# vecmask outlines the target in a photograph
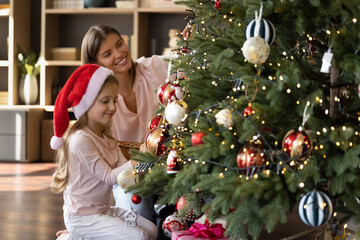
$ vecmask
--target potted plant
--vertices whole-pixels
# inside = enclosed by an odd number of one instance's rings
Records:
[[[40,59],[34,51],[30,49],[19,49],[17,57],[17,63],[21,71],[21,78],[19,86],[19,95],[21,100],[26,104],[35,104],[38,96],[38,85],[37,76],[40,70]]]

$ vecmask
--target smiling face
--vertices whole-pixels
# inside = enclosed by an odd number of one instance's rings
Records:
[[[109,34],[102,43],[96,56],[97,64],[101,65],[112,70],[115,74],[119,74],[126,73],[130,70],[132,66],[132,62],[130,52],[128,47],[122,39],[116,34]]]
[[[105,129],[111,127],[111,120],[113,116],[116,111],[116,104],[118,96],[118,86],[115,82],[111,82],[104,85],[102,89],[91,107],[87,112],[88,122],[88,127],[95,133],[100,136]]]

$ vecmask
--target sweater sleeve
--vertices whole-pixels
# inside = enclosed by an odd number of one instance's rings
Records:
[[[97,179],[110,185],[116,184],[116,180],[119,173],[124,170],[132,167],[130,161],[129,161],[122,165],[114,168],[111,168],[108,162],[114,159],[106,159],[112,157],[114,157],[106,152],[101,154],[97,147],[95,143],[91,138],[84,135],[78,135],[73,137],[70,145],[69,143],[69,150],[76,159],[73,160],[77,161],[81,161],[81,165],[85,167],[82,171],[80,168],[80,172],[86,171],[93,175]],[[120,157],[117,153],[116,157]],[[111,152],[114,153],[115,149]],[[119,158],[116,162],[119,162]]]
[[[157,89],[160,85],[161,84],[165,83],[168,73],[169,61],[170,60],[166,57],[161,56],[155,55],[149,58],[141,58],[137,60],[141,74],[145,80],[151,82],[156,88]]]

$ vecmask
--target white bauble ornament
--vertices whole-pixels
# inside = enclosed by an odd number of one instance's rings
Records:
[[[128,169],[126,170],[122,170],[124,171],[120,172],[117,178],[117,182],[120,187],[125,190],[129,187],[133,185],[134,185],[139,182],[139,177],[136,173],[135,175],[132,169]]]
[[[187,112],[187,105],[184,101],[180,100],[175,100],[175,101],[168,103],[168,104],[165,109],[165,117],[167,122],[174,125],[178,125],[181,123]]]
[[[216,121],[216,123],[224,127],[229,128],[233,126],[233,120],[231,112],[229,109],[224,109],[220,111],[215,115]]]
[[[256,64],[261,64],[265,62],[268,58],[269,57],[270,49],[269,44],[262,38],[258,36],[256,37],[252,37],[245,41],[242,49],[244,57],[251,63]]]

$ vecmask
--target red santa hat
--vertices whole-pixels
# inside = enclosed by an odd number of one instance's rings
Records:
[[[106,68],[93,64],[85,64],[76,69],[67,81],[59,93],[56,100],[55,104],[53,117],[54,131],[54,135],[51,139],[50,144],[52,149],[57,150],[61,148],[63,144],[63,135],[67,129],[69,124],[69,119],[68,108],[72,107],[76,118],[78,119],[86,113],[93,104],[101,89],[105,81],[109,75],[114,75],[112,71]]]

